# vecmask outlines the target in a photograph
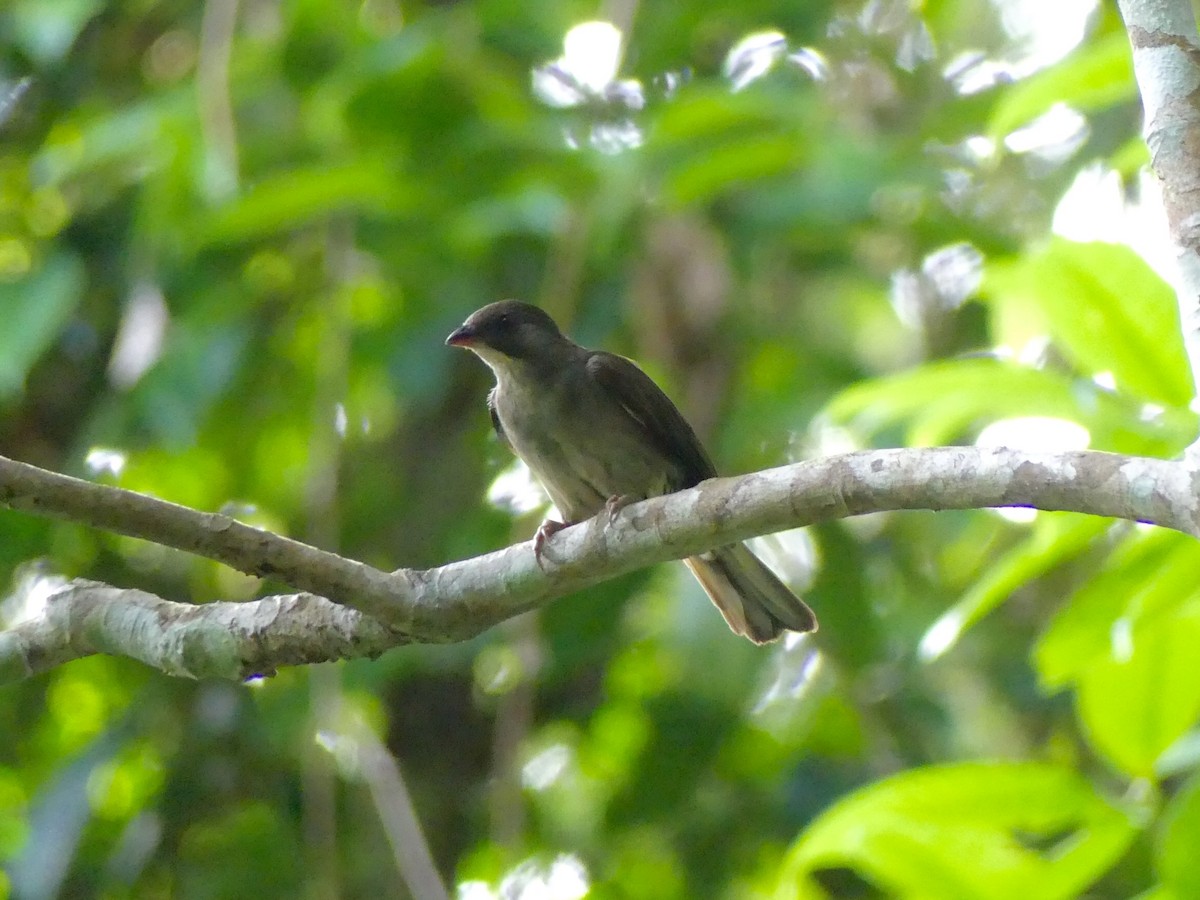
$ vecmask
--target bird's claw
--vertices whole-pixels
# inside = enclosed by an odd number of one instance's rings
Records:
[[[538,567],[544,570],[543,553],[547,540],[558,532],[568,527],[570,523],[566,523],[546,518],[539,526],[533,538],[533,549]]]
[[[536,562],[540,568],[545,569],[543,557],[546,543],[553,535],[575,523],[566,523],[546,518],[539,526],[533,538],[533,547]],[[605,508],[607,512],[607,523],[611,525],[623,508],[640,499],[631,495],[613,495],[606,501]]]
[[[608,524],[612,524],[622,509],[629,505],[638,499],[631,495],[613,495],[607,499],[605,506],[608,514]]]

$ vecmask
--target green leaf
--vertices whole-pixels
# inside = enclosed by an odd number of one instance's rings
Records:
[[[1179,898],[1200,897],[1200,857],[1196,854],[1197,837],[1200,833],[1200,777],[1194,775],[1166,806],[1162,816],[1162,828],[1155,846],[1156,869],[1165,887],[1169,889],[1168,896]]]
[[[1139,777],[1153,777],[1160,756],[1194,724],[1200,712],[1200,682],[1194,677],[1196,645],[1200,644],[1200,546],[1190,537],[1158,529],[1131,534],[1110,556],[1099,572],[1073,596],[1040,640],[1033,655],[1043,685],[1052,689],[1076,683],[1078,715],[1095,748],[1123,771]]]
[[[1111,657],[1115,631],[1120,626],[1126,633],[1139,618],[1151,619],[1169,615],[1192,596],[1200,582],[1200,545],[1192,538],[1164,529],[1132,532],[1118,545],[1095,575],[1071,597],[1070,601],[1055,617],[1034,648],[1034,662],[1045,689],[1062,688],[1079,678],[1093,664]]]
[[[1021,257],[1008,264],[993,264],[988,270],[983,291],[996,303],[1033,301],[1046,316],[1053,340],[1086,376],[1111,371],[1118,389],[1143,399],[1171,406],[1186,406],[1194,394],[1187,357],[1181,340],[1179,316],[1173,290],[1135,252],[1123,245],[1099,243],[1076,243],[1056,237],[1041,250]]]
[[[409,199],[398,190],[396,177],[383,166],[361,161],[336,166],[295,169],[261,180],[242,197],[210,213],[200,221],[196,232],[201,243],[236,243],[290,230],[317,218],[341,211],[356,210],[391,216],[407,208]]]
[[[1090,666],[1079,681],[1077,707],[1083,724],[1095,748],[1121,769],[1136,777],[1154,778],[1155,766],[1161,755],[1195,723],[1200,711],[1200,679],[1196,679],[1196,649],[1200,644],[1200,597],[1193,596],[1190,602],[1166,615],[1147,617],[1135,624],[1128,642],[1118,641],[1113,653]],[[1192,567],[1193,578],[1200,577],[1200,567]]]
[[[1047,900],[1077,896],[1121,855],[1135,833],[1129,818],[1095,793],[1083,777],[1058,767],[1034,763],[970,763],[918,769],[897,775],[852,794],[821,815],[804,833],[786,856],[777,898],[816,894],[813,875],[822,869],[850,868],[888,895],[937,898],[1008,898],[1026,896]]]
[[[7,399],[22,392],[29,369],[57,337],[81,299],[85,280],[84,266],[75,255],[59,251],[49,256],[38,269],[22,280],[11,283],[0,283],[0,319],[5,324],[0,330],[0,399]]]
[[[48,67],[65,57],[79,34],[92,18],[104,10],[105,4],[97,0],[58,0],[49,3],[42,0],[21,0],[13,4],[9,13],[13,33],[7,37],[40,65]]]
[[[664,192],[677,203],[684,204],[706,201],[733,186],[742,187],[757,180],[785,175],[794,171],[799,161],[795,138],[789,134],[750,138],[746,137],[710,148],[703,154],[674,166],[664,184]]]
[[[771,96],[762,92],[730,93],[724,85],[692,85],[671,103],[661,108],[647,144],[648,149],[660,152],[665,149],[693,145],[698,142],[775,132],[786,126],[798,114],[797,102],[804,102],[789,94],[790,103],[781,104]]]
[[[1078,421],[1090,430],[1093,448],[1162,455],[1180,450],[1193,436],[1197,419],[1187,410],[1166,409],[1158,420],[1149,421],[1142,415],[1140,403],[1055,371],[1041,370],[994,358],[967,358],[934,363],[884,378],[857,383],[835,396],[824,412],[836,424],[852,424],[871,436],[903,422],[907,425],[905,440],[911,446],[928,446],[960,441],[981,423],[1017,416],[1050,416]]]
[[[935,658],[960,635],[1006,599],[1019,587],[1081,553],[1113,525],[1110,520],[1098,517],[1067,514],[1044,513],[1039,515],[1028,536],[1018,544],[990,562],[989,566],[963,596],[927,630],[921,645],[925,658]]]
[[[59,120],[33,159],[32,170],[36,183],[60,185],[73,179],[93,178],[97,196],[89,196],[87,206],[95,205],[119,183],[140,179],[150,172],[158,170],[173,158],[182,135],[190,135],[197,130],[194,90],[175,89],[99,113],[86,108]]]
[[[999,141],[1015,130],[1029,123],[1057,104],[1066,104],[1081,112],[1104,109],[1118,103],[1133,99],[1136,95],[1129,41],[1125,31],[1118,29],[1103,38],[1086,45],[1058,64],[1001,91],[987,128],[988,136]]]

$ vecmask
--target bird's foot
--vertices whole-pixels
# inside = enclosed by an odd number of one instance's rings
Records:
[[[606,502],[605,506],[608,516],[608,524],[612,524],[622,509],[640,499],[632,495],[612,495]]]
[[[568,527],[572,523],[566,523],[546,518],[540,525],[533,538],[533,548],[538,566],[544,570],[543,553],[547,540],[558,532]]]

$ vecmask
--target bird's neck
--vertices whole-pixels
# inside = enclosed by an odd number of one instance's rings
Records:
[[[537,388],[561,380],[562,374],[585,358],[588,351],[565,338],[538,349],[538,353],[526,356],[514,357],[501,354],[493,354],[483,358],[496,375],[498,382]]]

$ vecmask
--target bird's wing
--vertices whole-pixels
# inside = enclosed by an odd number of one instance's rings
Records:
[[[651,442],[663,455],[677,463],[682,468],[682,481],[675,489],[690,487],[717,474],[715,468],[690,425],[665,393],[633,362],[623,357],[602,351],[592,351],[586,364],[589,375],[616,400]]]
[[[491,422],[496,433],[502,444],[511,449],[510,443],[504,431],[496,406],[496,398],[495,396],[497,388],[493,387],[489,392],[487,396],[487,405]]]

